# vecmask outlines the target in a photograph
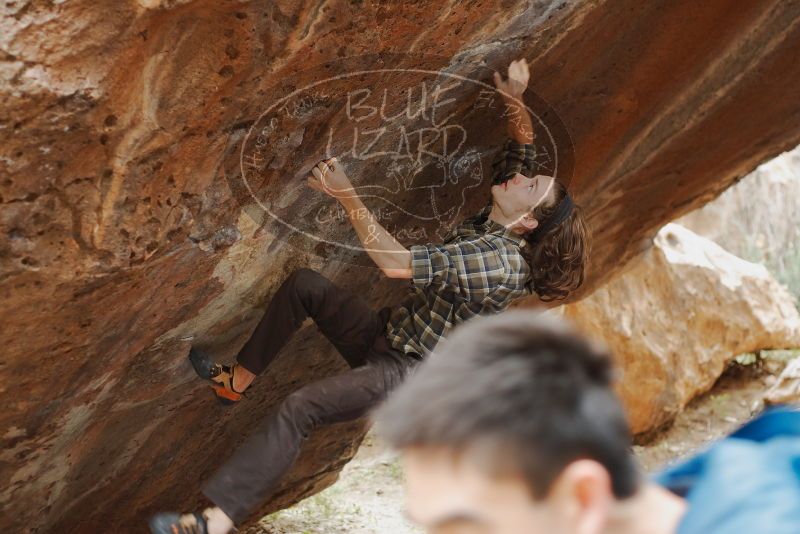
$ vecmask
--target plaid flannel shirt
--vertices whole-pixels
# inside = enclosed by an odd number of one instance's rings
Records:
[[[392,310],[387,323],[387,337],[393,347],[405,353],[415,353],[422,358],[428,355],[452,327],[472,317],[500,312],[517,298],[532,294],[526,285],[531,270],[520,252],[524,238],[487,217],[493,205],[491,201],[475,215],[466,219],[445,237],[443,244],[412,245],[408,248],[412,255],[411,268],[410,294],[402,304]],[[532,172],[535,150],[533,144],[521,144],[509,139],[493,164],[492,184],[502,184],[517,172]]]

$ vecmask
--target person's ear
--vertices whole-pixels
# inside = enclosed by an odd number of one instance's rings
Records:
[[[519,223],[525,233],[530,232],[538,226],[538,220],[532,215],[534,214],[527,212],[520,218]]]
[[[570,526],[570,531],[579,534],[598,534],[604,531],[614,499],[609,472],[601,464],[593,460],[581,459],[570,463],[556,479],[551,487],[550,495],[566,523]]]

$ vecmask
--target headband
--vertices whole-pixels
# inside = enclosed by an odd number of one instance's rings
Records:
[[[554,210],[546,217],[539,224],[532,232],[529,241],[533,243],[537,242],[552,229],[562,223],[573,212],[574,204],[569,194],[567,192]]]

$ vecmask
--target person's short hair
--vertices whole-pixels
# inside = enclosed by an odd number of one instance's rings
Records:
[[[377,431],[392,446],[399,449],[421,446],[441,447],[458,455],[476,448],[488,453],[486,467],[494,474],[522,474],[536,499],[545,498],[554,480],[569,463],[579,459],[592,459],[603,465],[610,475],[614,495],[618,498],[630,497],[638,488],[640,475],[630,451],[631,437],[622,407],[611,388],[612,374],[611,359],[604,345],[581,336],[564,320],[531,310],[510,310],[498,315],[473,319],[455,329],[374,414]]]

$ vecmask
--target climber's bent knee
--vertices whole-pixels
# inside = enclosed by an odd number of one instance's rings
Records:
[[[282,402],[280,408],[280,417],[291,422],[305,437],[318,426],[322,418],[321,410],[325,404],[313,400],[309,385],[297,390],[286,397]]]
[[[331,287],[332,282],[319,272],[309,268],[297,268],[290,276],[289,280],[296,294],[305,302],[304,298],[322,295]]]

